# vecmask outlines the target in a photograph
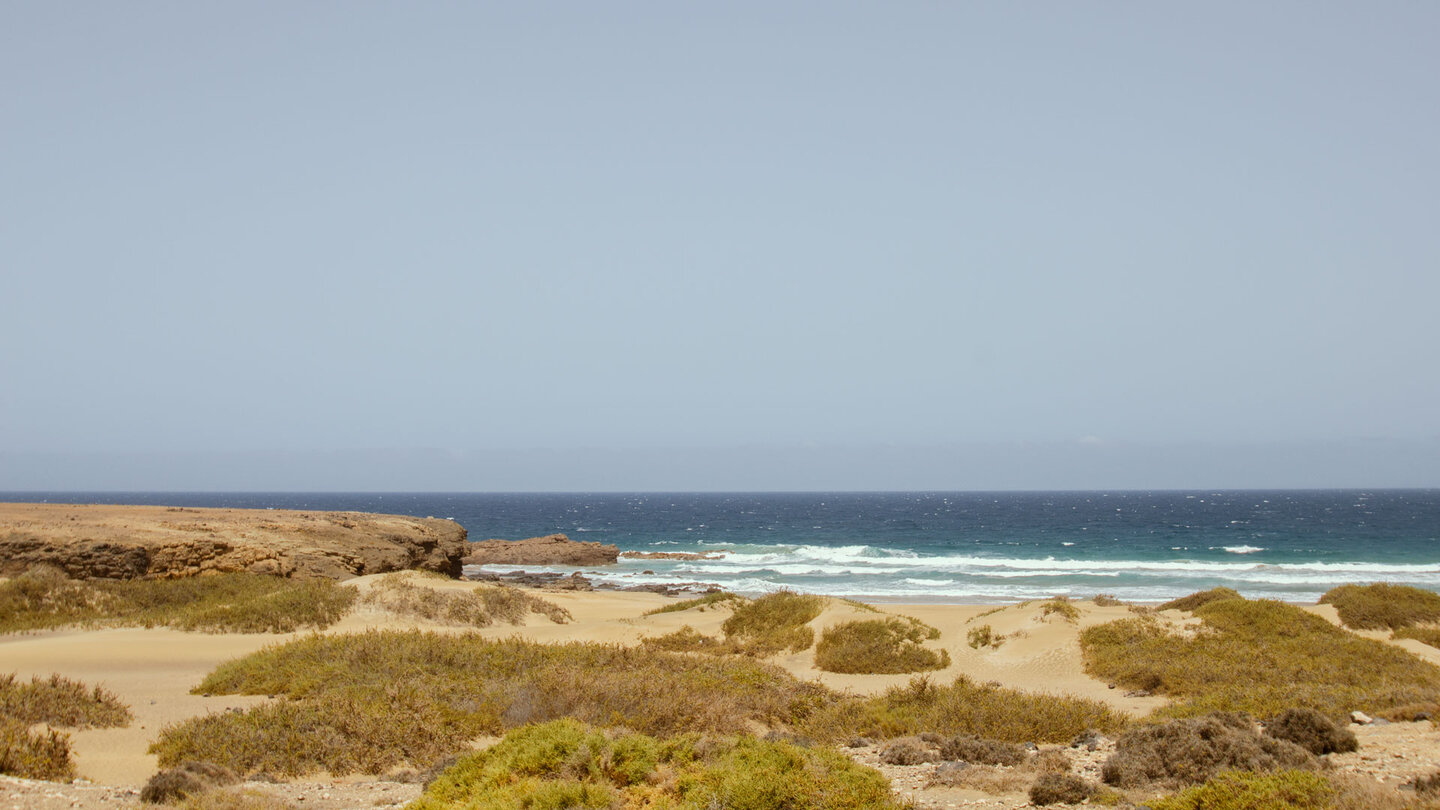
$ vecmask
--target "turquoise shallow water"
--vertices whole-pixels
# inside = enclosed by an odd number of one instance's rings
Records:
[[[1082,597],[1104,592],[1131,600],[1162,600],[1223,584],[1250,596],[1312,602],[1331,586],[1348,582],[1391,581],[1440,590],[1440,490],[1379,490],[1375,491],[1278,491],[977,493],[615,494],[312,493],[0,493],[0,499],[375,511],[452,518],[468,528],[472,539],[525,537],[556,532],[618,545],[622,550],[706,553],[716,558],[696,561],[622,560],[617,566],[591,569],[590,575],[620,584],[702,581],[749,593],[782,588],[883,600],[947,602],[1002,602],[1063,594]]]

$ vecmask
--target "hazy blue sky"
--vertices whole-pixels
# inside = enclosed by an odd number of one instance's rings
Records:
[[[37,2],[0,4],[0,488],[779,489],[1440,485],[1440,5],[1420,2],[994,3],[271,3]]]

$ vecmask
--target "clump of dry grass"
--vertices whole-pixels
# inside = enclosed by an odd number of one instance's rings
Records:
[[[1305,769],[1263,773],[1239,771],[1218,774],[1203,784],[1197,785],[1175,795],[1146,802],[1152,810],[1335,810],[1336,789],[1325,777]]]
[[[1291,708],[1281,713],[1266,724],[1265,733],[1272,737],[1294,743],[1317,755],[1350,752],[1358,749],[1358,742],[1354,733],[1313,709]]]
[[[1395,630],[1392,634],[1392,639],[1402,639],[1407,638],[1417,640],[1431,647],[1440,648],[1440,628],[1432,627],[1406,627]]]
[[[388,574],[378,579],[364,597],[364,602],[401,615],[414,616],[440,623],[458,626],[487,627],[498,621],[519,625],[532,612],[544,615],[554,623],[564,623],[573,618],[567,609],[521,590],[503,585],[481,586],[472,590],[437,589],[415,584],[402,574]]]
[[[882,775],[861,766],[835,751],[749,737],[717,737],[692,734],[665,739],[634,733],[605,732],[568,720],[518,729],[490,749],[464,756],[431,784],[412,810],[509,810],[520,807],[548,810],[568,807],[685,808],[727,807],[763,810],[901,810]]]
[[[1072,622],[1076,621],[1080,615],[1079,609],[1075,605],[1067,596],[1058,595],[1041,604],[1041,618],[1057,613],[1066,620]]]
[[[1027,692],[995,686],[979,685],[963,675],[944,687],[921,675],[905,686],[894,687],[877,696],[852,696],[821,706],[797,725],[800,732],[814,739],[838,741],[860,736],[882,739],[932,732],[943,736],[974,735],[1007,742],[1065,743],[1089,728],[1113,734],[1126,724],[1126,717],[1100,702],[1066,696]]]
[[[822,597],[785,591],[778,591],[739,605],[722,626],[722,632],[764,655],[785,650],[797,652],[810,648],[814,641],[814,631],[808,624],[820,615],[825,601]]]
[[[180,810],[298,810],[299,806],[253,789],[239,788],[222,788],[190,796],[179,805]]]
[[[236,573],[161,580],[70,580],[56,568],[38,567],[0,584],[0,633],[33,631],[76,624],[94,626],[166,626],[208,632],[290,632],[306,628],[323,629],[346,614],[356,596],[355,590],[325,579],[304,580]]]
[[[130,723],[132,716],[128,708],[112,693],[99,687],[90,688],[80,683],[55,674],[45,679],[36,676],[28,683],[19,682],[13,674],[0,675],[0,714],[25,724],[45,723],[54,726],[79,729],[88,728],[123,727]]]
[[[743,597],[725,591],[716,591],[693,598],[672,603],[648,611],[643,614],[647,616],[696,609],[701,610],[721,604],[738,603],[745,601]]]
[[[941,757],[946,760],[955,760],[988,765],[1016,765],[1026,758],[1025,750],[1016,744],[970,735],[957,735],[943,742],[940,747]]]
[[[1071,773],[1041,773],[1029,788],[1028,797],[1033,805],[1044,806],[1055,804],[1081,804],[1090,799],[1098,790],[1098,786]]]
[[[681,629],[665,635],[645,638],[641,643],[647,649],[655,651],[702,653],[714,655],[741,655],[746,653],[747,647],[730,639],[721,639],[701,634],[689,625],[684,625]]]
[[[914,619],[890,617],[883,619],[853,621],[831,626],[823,632],[815,653],[815,665],[822,670],[840,673],[912,673],[946,668],[951,663],[947,650],[933,651],[922,646],[922,641],[939,637],[938,630]]]
[[[301,639],[223,664],[194,690],[218,694],[280,694],[289,698],[238,712],[192,719],[164,729],[151,749],[167,767],[189,759],[216,761],[245,774],[260,771],[293,775],[325,769],[333,773],[380,773],[402,764],[421,768],[464,748],[467,740],[529,723],[567,717],[661,735],[690,731],[737,732],[758,725],[790,725],[837,697],[819,685],[799,682],[783,671],[746,658],[693,657],[594,643],[549,644],[414,632],[370,632],[353,635]]]
[[[13,674],[0,675],[0,773],[41,780],[63,780],[73,777],[74,769],[67,734],[51,729],[32,734],[31,725],[43,723],[53,727],[84,728],[122,727],[129,724],[132,718],[130,711],[116,696],[98,687],[92,688],[58,675],[52,675],[47,679],[33,677],[29,683],[20,682]]]
[[[1159,711],[1160,715],[1191,716],[1218,710],[1248,712],[1257,716],[1273,716],[1291,707],[1311,708],[1337,719],[1356,709],[1378,715],[1440,700],[1440,670],[1395,646],[1355,636],[1302,609],[1275,601],[1228,598],[1206,602],[1193,610],[1203,623],[1193,634],[1175,632],[1152,616],[1126,619],[1089,628],[1080,635],[1087,671],[1099,678],[1172,696],[1179,701]]]
[[[1097,594],[1091,600],[1096,606],[1101,607],[1121,606],[1127,603],[1110,594]]]
[[[996,633],[988,623],[971,629],[967,634],[967,643],[971,648],[978,649],[985,647],[998,648],[1003,644],[1007,636]]]
[[[1419,588],[1384,583],[1365,585],[1342,585],[1328,591],[1320,599],[1320,604],[1333,604],[1345,626],[1355,629],[1385,629],[1398,630],[1420,624],[1440,622],[1440,594]]]
[[[1218,587],[1206,591],[1198,592],[1158,605],[1157,610],[1175,609],[1185,611],[1193,611],[1205,604],[1226,599],[1240,599],[1244,598],[1236,591],[1225,587]]]
[[[1136,788],[1156,786],[1175,787],[1201,783],[1227,770],[1270,771],[1319,768],[1320,761],[1299,745],[1259,734],[1249,716],[1233,713],[1215,713],[1204,717],[1182,719],[1130,728],[1118,738],[1116,752],[1103,764],[1102,777],[1106,783],[1124,788]]]
[[[68,735],[52,730],[34,733],[29,730],[29,724],[0,714],[0,773],[23,778],[53,781],[64,781],[74,777],[75,771],[70,755]]]

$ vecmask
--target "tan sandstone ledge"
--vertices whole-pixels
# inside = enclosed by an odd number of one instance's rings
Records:
[[[19,573],[36,564],[51,564],[75,578],[174,578],[210,572],[246,572],[336,579],[415,568],[459,577],[465,550],[466,529],[450,520],[364,513],[250,509],[211,509],[147,506],[0,503],[0,575]]]

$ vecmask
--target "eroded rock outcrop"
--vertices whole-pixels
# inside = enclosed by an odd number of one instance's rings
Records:
[[[467,565],[501,564],[510,565],[567,565],[584,566],[616,563],[620,552],[617,546],[585,541],[573,541],[563,534],[553,534],[545,536],[513,541],[494,539],[470,543],[463,561]]]
[[[71,577],[116,579],[185,577],[210,572],[249,572],[298,577],[325,577],[334,579],[413,568],[460,576],[466,529],[449,520],[351,512],[181,508],[177,507],[0,503],[0,574],[16,574],[35,564],[49,564],[65,570]]]
[[[653,559],[683,561],[712,560],[721,559],[725,556],[721,553],[664,552],[653,552],[627,551],[622,553],[621,557],[633,559]]]

